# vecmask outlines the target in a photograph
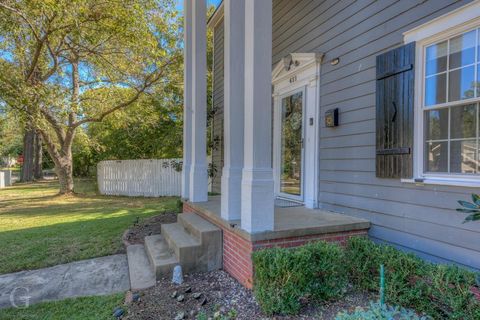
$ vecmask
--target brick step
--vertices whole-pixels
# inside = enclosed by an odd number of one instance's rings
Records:
[[[151,268],[158,279],[162,277],[166,277],[171,276],[174,267],[179,264],[179,262],[174,253],[169,247],[167,243],[162,235],[154,235],[145,237],[145,246],[147,254],[150,264]]]
[[[132,290],[139,290],[144,289],[155,286],[156,280],[155,274],[152,269],[144,245],[138,244],[140,245],[131,245],[127,247],[127,255],[129,271],[130,281],[130,286]]]

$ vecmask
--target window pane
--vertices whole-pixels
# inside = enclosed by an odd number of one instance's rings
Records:
[[[474,88],[475,84],[474,77],[474,66],[470,66],[452,71],[449,74],[449,101],[456,101],[475,97],[474,96]]]
[[[428,105],[433,105],[446,102],[446,74],[442,74],[433,76],[426,79],[425,90],[425,105],[430,106]]]
[[[426,112],[425,121],[425,127],[426,140],[437,140],[448,139],[448,110],[446,107],[445,109],[433,110]]]
[[[476,138],[476,107],[475,103],[470,105],[460,106],[451,108],[451,139],[464,138]]]
[[[425,167],[427,172],[448,172],[448,142],[432,142],[426,143],[425,162]]]
[[[477,67],[477,78],[475,86],[476,84],[476,92],[477,90],[476,96],[479,97],[480,95],[480,64],[478,64]]]
[[[281,163],[280,192],[301,196],[302,176],[302,145],[303,123],[303,93],[299,92],[283,99],[282,102],[282,115],[281,156]]]
[[[449,69],[457,68],[465,65],[472,64],[475,60],[476,30],[471,31],[450,39]]]
[[[447,41],[445,41],[440,43],[430,46],[426,48],[426,76],[430,75],[445,71],[446,71],[447,61]]]
[[[475,173],[477,165],[477,159],[476,140],[470,140],[468,141],[452,141],[450,147],[450,173]]]

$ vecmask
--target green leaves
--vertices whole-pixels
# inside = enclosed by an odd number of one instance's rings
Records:
[[[302,306],[301,300],[312,298],[318,301],[334,299],[341,296],[346,286],[347,275],[345,268],[345,256],[343,250],[336,244],[328,243],[320,241],[292,249],[278,248],[261,250],[253,253],[253,260],[255,272],[254,287],[256,297],[265,313],[270,314],[295,314]]]
[[[182,105],[181,96],[169,93],[176,90],[181,92],[182,78],[182,36],[181,19],[177,12],[175,0],[47,0],[41,1],[19,0],[1,0],[0,5],[0,76],[0,106],[6,105],[24,118],[43,134],[50,155],[56,164],[71,165],[72,144],[79,144],[73,149],[75,156],[74,163],[83,167],[75,173],[84,174],[90,171],[95,154],[93,149],[79,139],[74,140],[75,132],[84,130],[88,133],[88,124],[101,122],[119,112],[142,101],[146,96],[154,96],[162,103],[161,108],[167,109],[174,103],[179,110]],[[129,141],[133,149],[146,140],[141,149],[151,155],[154,148],[147,145],[155,139],[155,131],[139,130],[145,140],[132,128],[124,131],[125,139],[115,139],[115,142]],[[173,134],[172,150],[176,155],[181,148],[177,134]],[[173,132],[178,132],[176,125],[182,121],[158,121],[153,125],[175,122]],[[118,144],[112,147],[124,146],[124,150],[128,150],[127,146]],[[181,115],[175,115],[175,119],[181,119]],[[136,135],[132,140],[129,135]]]
[[[472,221],[479,221],[480,219],[480,196],[477,194],[472,194],[472,199],[473,203],[472,203],[465,201],[459,200],[458,203],[464,208],[457,208],[456,211],[470,214],[465,219],[463,223],[469,222]]]
[[[480,205],[480,196],[476,194],[472,194],[472,198],[473,202],[477,205]]]
[[[385,265],[386,301],[390,304],[399,305],[407,308],[411,308],[418,312],[423,312],[435,319],[480,319],[480,302],[476,300],[470,290],[476,284],[474,272],[453,265],[433,264],[426,262],[411,254],[400,251],[390,246],[376,244],[365,238],[358,237],[349,239],[346,251],[348,273],[353,284],[358,288],[378,292],[379,288],[379,280],[378,271],[380,263]],[[381,317],[377,319],[385,319]]]

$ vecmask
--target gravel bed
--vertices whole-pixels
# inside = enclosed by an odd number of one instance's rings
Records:
[[[186,314],[184,319],[196,319],[200,315],[205,315],[210,319],[246,319],[250,320],[265,319],[287,320],[292,319],[334,319],[336,314],[343,309],[352,310],[357,306],[368,306],[370,300],[375,298],[368,294],[356,292],[349,292],[340,301],[315,304],[306,302],[300,315],[292,317],[266,317],[261,311],[250,290],[246,289],[224,271],[216,271],[205,273],[198,273],[184,276],[184,283],[180,285],[171,284],[171,279],[161,279],[155,287],[140,292],[140,297],[138,301],[129,303],[127,314],[121,319],[138,320],[174,319],[182,313]],[[178,297],[183,294],[183,301],[179,301]]]

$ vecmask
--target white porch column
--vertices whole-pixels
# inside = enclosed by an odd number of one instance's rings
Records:
[[[190,175],[190,183],[189,200],[192,202],[202,202],[208,200],[208,180],[207,165],[206,142],[206,80],[207,76],[206,53],[206,0],[185,1],[185,6],[190,6],[192,11],[192,78],[192,144],[191,148],[192,152]]]
[[[222,218],[228,221],[233,220],[237,220],[241,218],[241,185],[242,179],[244,135],[244,63],[245,19],[241,13],[245,11],[245,0],[225,0],[224,5],[224,165],[222,173],[221,208],[221,214]]]
[[[272,0],[245,0],[245,115],[244,138],[244,165],[242,183],[241,227],[248,232],[252,233],[270,230],[274,228],[274,192],[273,173],[271,159],[272,141],[271,137],[272,103],[271,75],[272,69]]]
[[[191,1],[188,0],[184,0],[184,89],[183,132],[183,155],[182,178],[182,188],[181,195],[183,199],[189,199],[190,183],[190,174],[192,142],[192,10]]]

